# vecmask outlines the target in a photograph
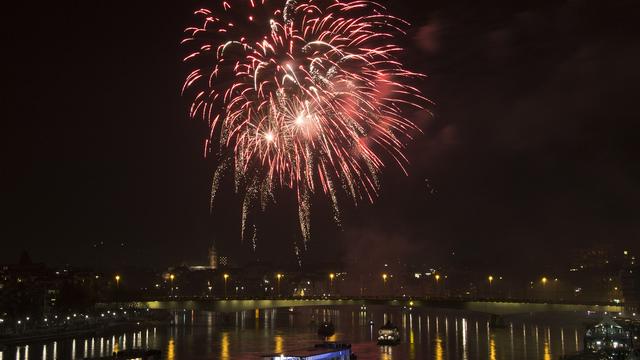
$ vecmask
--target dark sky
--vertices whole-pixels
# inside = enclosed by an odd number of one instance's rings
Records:
[[[425,113],[410,114],[425,130],[408,149],[409,177],[392,165],[384,172],[381,198],[373,205],[344,205],[342,230],[330,222],[331,214],[320,196],[314,207],[313,237],[306,261],[350,261],[356,258],[404,257],[413,261],[484,266],[503,268],[558,264],[572,248],[606,243],[617,249],[640,249],[640,188],[638,102],[640,91],[640,44],[633,32],[637,22],[633,0],[606,1],[586,0],[520,2],[516,1],[389,1],[390,10],[412,22],[402,61],[430,76],[420,86],[434,102],[432,118]],[[244,259],[239,238],[241,200],[227,183],[211,217],[208,210],[210,180],[215,161],[202,159],[203,124],[187,118],[186,101],[178,93],[187,69],[179,62],[186,52],[179,45],[183,29],[192,23],[191,13],[202,2],[180,1],[108,1],[99,0],[17,4],[3,8],[3,54],[2,137],[0,263],[14,262],[21,249],[28,249],[35,260],[57,263],[111,265],[134,264],[163,266],[184,261],[204,261],[207,246],[215,239],[221,252]],[[285,197],[255,222],[259,227],[259,258],[278,262],[294,260],[292,243],[300,238],[294,203]]]

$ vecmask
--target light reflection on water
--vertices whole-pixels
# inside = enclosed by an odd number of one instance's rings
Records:
[[[229,338],[229,332],[223,332],[222,335],[221,341],[221,345],[220,358],[224,360],[226,360],[230,359],[230,354],[229,347],[230,343]]]
[[[420,309],[404,314],[400,309],[381,306],[371,306],[365,312],[358,307],[338,307],[297,308],[293,313],[286,309],[251,310],[233,313],[223,313],[203,311],[176,312],[172,318],[177,322],[174,326],[136,329],[107,336],[79,338],[11,347],[0,353],[0,360],[24,360],[52,359],[71,360],[107,356],[118,350],[135,347],[162,349],[163,359],[171,360],[186,359],[254,359],[262,353],[277,353],[314,344],[319,341],[316,334],[318,323],[329,320],[335,324],[337,333],[330,340],[352,343],[354,352],[364,359],[461,359],[465,360],[474,359],[553,359],[581,348],[580,336],[583,332],[583,317],[575,313],[524,315],[506,317],[507,327],[498,329],[490,328],[488,315],[463,311]],[[376,329],[388,320],[400,327],[402,339],[401,345],[393,347],[380,347],[375,344]]]
[[[167,360],[174,360],[175,358],[175,341],[173,337],[170,337],[167,346],[167,350],[166,354]]]

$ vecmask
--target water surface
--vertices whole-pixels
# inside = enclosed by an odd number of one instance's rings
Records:
[[[142,328],[110,336],[69,339],[12,347],[0,353],[0,360],[17,359],[49,359],[72,360],[110,355],[113,351],[135,347],[157,348],[162,350],[164,359],[257,359],[260,354],[286,351],[311,346],[319,341],[316,333],[318,322],[331,320],[336,326],[337,334],[329,340],[351,343],[359,359],[511,359],[515,360],[538,359],[556,359],[561,355],[578,351],[582,348],[582,338],[587,314],[573,312],[512,315],[505,318],[507,327],[499,329],[490,328],[488,315],[466,311],[421,308],[408,312],[396,307],[370,306],[364,312],[357,306],[337,307],[316,307],[296,308],[293,313],[286,309],[253,310],[230,313],[206,311],[178,311],[173,313],[175,326]],[[387,321],[392,321],[400,330],[402,338],[400,346],[382,347],[375,344],[376,331]]]

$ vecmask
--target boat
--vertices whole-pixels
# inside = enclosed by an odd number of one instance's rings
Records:
[[[378,330],[378,336],[377,341],[378,345],[397,345],[400,341],[400,334],[398,328],[391,323],[392,322],[388,322]]]
[[[560,357],[559,360],[640,360],[640,350],[629,351],[627,354],[619,354],[616,356],[612,356],[606,353],[581,353],[565,355]]]
[[[125,350],[122,350],[116,353],[116,359],[146,359],[151,360],[160,359],[161,355],[161,351],[156,349],[129,349]]]
[[[352,352],[350,344],[346,344],[331,342],[327,342],[315,345],[313,348],[309,348],[296,350],[292,350],[273,354],[262,355],[262,360],[278,360],[282,359],[297,360],[355,360],[356,356]]]
[[[327,338],[333,336],[335,333],[335,326],[330,322],[322,322],[319,327],[317,332],[319,336],[323,338]]]
[[[84,358],[84,360],[110,360],[131,359],[154,360],[161,360],[161,351],[156,349],[127,349],[115,352],[110,356],[100,357]]]
[[[597,354],[592,354],[588,353],[588,354],[583,353],[579,353],[577,354],[573,354],[565,355],[560,357],[559,360],[602,360],[601,356]]]
[[[629,332],[633,338],[634,342],[636,342],[635,347],[640,349],[640,343],[638,343],[638,338],[640,335],[640,320],[631,318],[619,317],[615,318],[616,323],[623,327],[624,330]]]
[[[605,317],[601,322],[590,328],[586,332],[584,338],[584,352],[599,355],[606,359],[628,359],[633,354],[633,339],[630,332],[626,330],[609,317]]]

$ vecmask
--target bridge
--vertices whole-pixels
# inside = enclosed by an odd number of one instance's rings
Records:
[[[144,301],[135,301],[118,304],[126,307],[172,310],[205,310],[221,312],[234,312],[261,309],[283,308],[313,306],[380,306],[443,309],[448,309],[502,315],[511,315],[529,313],[552,312],[607,312],[616,313],[624,311],[624,306],[619,304],[592,303],[586,304],[558,303],[552,303],[512,300],[476,300],[454,299],[418,299],[400,298],[396,299],[362,298],[328,298],[306,299],[232,299],[228,300],[220,299],[208,299],[187,299]]]

